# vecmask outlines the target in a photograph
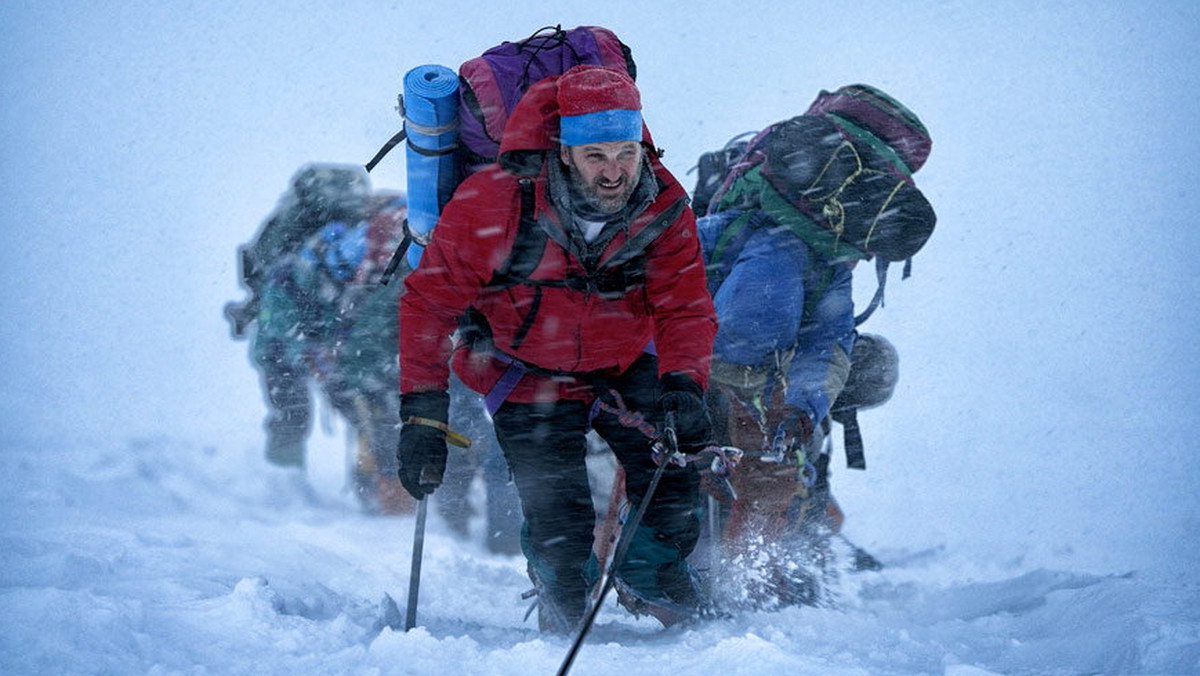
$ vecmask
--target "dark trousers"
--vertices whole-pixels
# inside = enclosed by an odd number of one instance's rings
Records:
[[[285,355],[285,349],[281,343],[272,343],[266,349],[262,349],[258,361],[268,412],[264,425],[267,433],[266,458],[275,465],[304,467],[305,463],[305,451],[306,439],[309,433],[311,406],[309,388],[310,375],[304,365],[290,362]]]
[[[552,587],[552,593],[583,599],[590,582],[584,570],[592,551],[595,517],[585,461],[590,404],[573,399],[543,404],[504,403],[494,416],[495,429],[517,486],[526,523],[526,555],[541,584]],[[678,550],[680,559],[691,553],[698,536],[698,475],[693,467],[683,468],[671,465],[664,473],[642,522],[659,542]],[[642,431],[621,424],[616,415],[601,410],[589,424],[609,445],[625,471],[628,500],[636,507],[646,491],[657,467],[651,455],[651,440]],[[657,359],[647,353],[620,376],[596,385],[599,394],[610,403],[615,403],[608,389],[619,393],[627,409],[643,413],[654,425],[659,425]]]

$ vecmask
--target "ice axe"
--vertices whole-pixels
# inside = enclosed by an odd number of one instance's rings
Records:
[[[405,622],[405,632],[411,630],[415,625],[420,583],[420,578],[429,494],[427,494],[418,501],[413,543],[413,550]],[[450,429],[446,423],[415,416],[406,419],[403,424],[421,424],[434,427],[444,432],[448,443],[464,448],[469,448],[472,443],[470,439]],[[441,469],[431,472],[431,466],[426,465],[422,469],[420,476],[420,483],[436,487],[441,481]]]
[[[421,567],[428,500],[423,498],[418,501],[411,568],[406,610],[403,629],[406,633],[416,625],[416,615],[419,592]],[[390,594],[385,593],[380,605],[380,616],[364,639],[364,643],[369,643],[386,627],[397,631],[400,627],[399,609]]]
[[[404,630],[409,632],[416,624],[417,605],[419,594],[420,578],[428,502],[427,496],[418,501],[414,531],[413,550]]]

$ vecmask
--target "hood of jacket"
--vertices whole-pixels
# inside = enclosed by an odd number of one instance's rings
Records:
[[[559,134],[560,116],[558,102],[558,82],[561,76],[551,76],[531,86],[510,114],[500,146],[499,162],[502,167],[515,174],[523,176],[535,176],[540,172],[546,153],[559,147]],[[653,163],[658,161],[658,154],[647,126],[643,123],[642,143]]]

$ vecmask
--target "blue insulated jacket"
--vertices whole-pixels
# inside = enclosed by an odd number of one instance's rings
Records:
[[[798,237],[757,210],[739,236],[717,244],[728,226],[745,213],[738,211],[726,211],[699,219],[698,229],[718,320],[718,330],[714,345],[714,377],[723,365],[741,366],[765,375],[768,389],[779,374],[786,384],[785,403],[806,412],[814,423],[822,421],[844,383],[855,335],[851,267],[844,263],[827,263]]]

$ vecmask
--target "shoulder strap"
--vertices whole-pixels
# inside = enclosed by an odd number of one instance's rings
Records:
[[[884,297],[889,263],[881,258],[876,258],[876,265],[877,288],[870,302],[863,312],[855,317],[855,326],[857,327],[866,321],[873,313],[876,309],[884,304]]]
[[[830,416],[843,426],[843,443],[847,466],[851,469],[865,470],[866,466],[863,439],[857,418],[857,409],[847,409],[831,413]]]
[[[539,264],[544,253],[547,239],[547,235],[538,224],[535,213],[535,182],[529,178],[519,179],[521,207],[517,233],[512,248],[500,269],[496,271],[488,285],[489,288],[507,288],[526,281]]]
[[[489,288],[503,288],[527,282],[530,275],[540,262],[544,253],[548,235],[536,220],[534,204],[534,182],[530,179],[521,179],[521,213],[517,236],[508,257],[489,283]],[[628,264],[642,254],[678,217],[686,206],[686,197],[680,197],[642,229],[621,246],[615,253],[601,264],[600,269],[612,269]]]
[[[600,268],[612,268],[626,264],[643,253],[645,249],[659,237],[679,216],[687,205],[687,198],[681,196],[641,230],[624,243],[621,248],[601,264]]]
[[[740,250],[745,241],[743,234],[748,234],[747,226],[758,224],[752,222],[753,216],[760,212],[754,211],[746,211],[732,220],[722,228],[710,257],[711,261],[710,266],[717,266],[723,263],[732,246],[735,252]]]
[[[855,325],[856,327],[864,323],[873,313],[877,308],[884,305],[884,297],[888,270],[890,263],[881,257],[877,257],[876,262],[877,289],[870,302],[863,312],[855,317]],[[911,269],[911,258],[906,262],[905,271],[905,277],[909,276]]]

